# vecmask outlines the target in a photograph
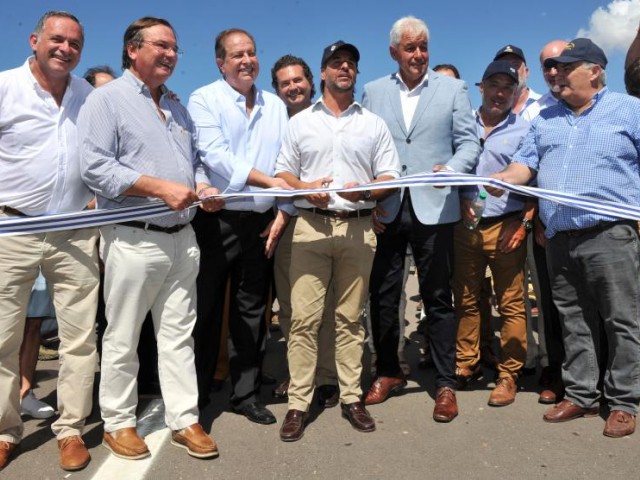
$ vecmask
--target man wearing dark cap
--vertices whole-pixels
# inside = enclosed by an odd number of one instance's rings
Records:
[[[456,187],[435,188],[426,186],[407,188],[389,197],[378,206],[378,220],[383,223],[383,231],[379,234],[370,287],[372,335],[377,355],[376,366],[378,375],[365,399],[365,404],[376,404],[386,401],[390,395],[400,392],[407,384],[400,366],[397,352],[399,339],[398,312],[402,288],[404,264],[407,246],[411,246],[418,273],[420,294],[427,310],[430,349],[436,371],[435,381],[436,391],[433,419],[440,422],[449,422],[458,415],[456,396],[455,347],[457,328],[450,283],[453,263],[453,235],[455,223],[460,220],[459,196]],[[445,169],[466,173],[476,164],[479,146],[466,84],[428,69],[429,54],[428,50],[429,32],[424,20],[409,16],[396,21],[390,31],[390,55],[398,64],[398,70],[364,86],[363,105],[384,119],[391,132],[401,160],[402,176]]]
[[[527,107],[540,98],[541,96],[528,87],[526,83],[529,76],[529,71],[523,51],[519,47],[511,45],[507,45],[497,51],[493,61],[500,60],[509,61],[518,71],[519,78],[517,95],[512,109],[514,113],[519,114]]]
[[[547,252],[554,301],[560,313],[566,355],[561,374],[566,388],[565,399],[547,410],[543,417],[546,422],[562,422],[585,416],[598,416],[600,401],[605,398],[611,411],[603,432],[608,437],[622,437],[633,433],[640,396],[640,327],[638,318],[640,262],[637,222],[540,200],[541,220],[546,224]],[[605,87],[606,55],[590,39],[578,38],[569,43],[559,56],[547,59],[544,66],[557,66],[557,81],[561,102],[542,111],[535,119],[522,145],[509,167],[493,176],[511,183],[524,184],[536,175],[541,188],[632,205],[640,205],[640,99],[612,92]],[[601,360],[600,341],[607,337],[610,358]],[[600,365],[606,365],[602,392],[599,387]],[[494,194],[501,192],[487,188]]]
[[[379,189],[337,193],[313,193],[295,200],[299,215],[295,218],[290,270],[292,313],[288,347],[288,357],[291,380],[288,392],[289,408],[280,430],[282,441],[296,441],[303,437],[305,422],[313,394],[318,351],[317,333],[321,324],[328,288],[333,288],[335,297],[335,353],[342,414],[357,431],[368,432],[375,430],[375,423],[360,400],[362,393],[360,383],[364,337],[364,328],[359,318],[367,296],[369,279],[376,243],[371,221],[371,213],[376,201],[388,195],[389,190]],[[331,187],[349,187],[392,179],[399,176],[399,161],[392,137],[383,120],[361,107],[353,98],[360,54],[355,46],[339,41],[325,48],[321,63],[321,82],[322,98],[290,120],[276,164],[276,175],[297,189]]]
[[[481,187],[465,187],[460,193],[462,222],[456,225],[455,235],[453,288],[456,312],[459,324],[457,342],[457,371],[463,383],[480,370],[480,309],[478,304],[487,265],[491,268],[500,313],[503,320],[500,339],[501,351],[497,380],[488,402],[490,406],[505,406],[514,402],[517,391],[516,381],[520,370],[524,365],[526,353],[526,320],[523,287],[527,236],[536,209],[525,202],[523,197],[513,193],[497,198],[489,197],[476,228],[468,228],[477,222],[472,206],[480,191]],[[519,76],[516,68],[506,61],[498,60],[489,64],[480,83],[482,103],[476,114],[476,126],[479,138],[483,138],[483,147],[476,169],[478,175],[487,176],[505,168],[528,131],[530,124],[511,111],[517,92]]]

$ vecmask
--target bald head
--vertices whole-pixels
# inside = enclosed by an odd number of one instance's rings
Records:
[[[540,52],[540,63],[544,79],[550,90],[555,96],[559,91],[556,78],[557,74],[557,70],[555,67],[547,68],[544,67],[544,61],[549,58],[560,56],[565,47],[567,46],[568,42],[563,40],[555,40],[546,44]]]

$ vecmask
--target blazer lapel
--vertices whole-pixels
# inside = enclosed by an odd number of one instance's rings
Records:
[[[426,85],[421,92],[419,101],[414,114],[412,120],[408,135],[410,137],[416,125],[417,125],[429,104],[432,100],[439,85],[439,75],[435,72],[429,70],[429,77]]]
[[[404,119],[398,86],[397,85],[397,81],[394,74],[390,79],[389,87],[387,90],[387,95],[391,108],[391,109],[396,117],[397,122],[403,135],[406,137],[407,135],[407,130]]]

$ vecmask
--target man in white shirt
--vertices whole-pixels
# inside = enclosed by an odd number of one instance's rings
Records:
[[[60,342],[60,366],[58,382],[58,418],[51,427],[58,440],[61,468],[71,471],[82,469],[90,462],[90,455],[81,437],[86,417],[91,413],[93,384],[97,358],[94,330],[99,280],[96,245],[97,229],[87,228],[0,238],[0,382],[0,471],[7,465],[23,434],[23,426],[20,415],[18,354],[22,338],[28,299],[37,274],[42,271],[50,286],[57,314]],[[93,196],[80,178],[76,122],[80,108],[93,88],[83,79],[70,75],[79,62],[84,42],[83,28],[76,17],[66,12],[50,11],[43,15],[30,37],[30,46],[34,53],[21,67],[0,73],[0,217],[31,216],[82,210]]]
[[[281,440],[289,442],[302,438],[313,391],[318,352],[317,334],[322,320],[327,290],[332,282],[336,300],[335,315],[336,342],[335,350],[342,414],[357,431],[366,432],[375,431],[375,423],[361,401],[362,390],[360,385],[364,332],[360,316],[367,294],[376,241],[371,222],[371,213],[376,201],[391,193],[385,189],[335,193],[318,193],[307,195],[295,201],[298,211],[293,238],[290,270],[292,314],[288,346],[288,355],[291,380],[289,388],[289,409],[280,430]],[[346,187],[392,179],[399,176],[399,160],[391,135],[383,120],[362,107],[353,99],[359,56],[356,46],[339,41],[325,48],[321,64],[321,82],[322,98],[312,106],[291,119],[277,162],[276,175],[297,189],[311,189],[329,186]]]

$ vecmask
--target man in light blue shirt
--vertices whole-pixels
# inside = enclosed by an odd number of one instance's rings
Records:
[[[266,326],[264,314],[271,275],[270,258],[290,215],[279,208],[274,218],[274,197],[242,197],[228,200],[224,209],[216,213],[199,211],[194,221],[194,227],[202,254],[198,279],[198,319],[194,332],[200,407],[207,406],[219,350],[227,281],[230,280],[229,361],[232,384],[231,401],[232,409],[255,422],[265,424],[275,423],[276,419],[258,400],[265,343]],[[285,181],[271,177],[288,119],[285,105],[278,97],[255,86],[259,66],[254,38],[247,32],[239,29],[230,29],[219,33],[215,43],[216,62],[223,78],[196,90],[189,99],[188,109],[197,127],[199,152],[206,169],[206,175],[197,178],[225,192],[247,192],[270,187],[288,187]]]
[[[636,222],[540,200],[541,219],[546,224],[547,258],[551,277],[554,301],[560,313],[566,354],[562,374],[566,390],[566,399],[548,409],[543,417],[546,422],[561,422],[584,416],[597,416],[601,397],[607,398],[611,411],[603,432],[607,437],[622,437],[635,432],[635,418],[640,400],[640,329],[637,307],[639,301],[640,252]],[[569,43],[560,56],[547,59],[544,66],[557,66],[561,102],[540,112],[511,165],[494,176],[510,183],[525,184],[537,173],[538,184],[542,188],[634,205],[640,204],[640,100],[610,91],[605,87],[606,56],[600,48],[588,39],[578,38]],[[603,362],[601,346],[602,329],[608,338],[609,358]],[[599,387],[600,365],[606,365],[602,392]]]

